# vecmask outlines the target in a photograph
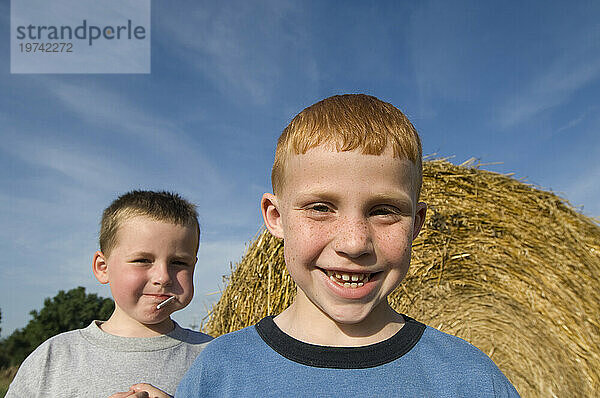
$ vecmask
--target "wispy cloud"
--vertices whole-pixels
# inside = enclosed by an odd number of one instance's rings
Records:
[[[597,183],[600,181],[600,163],[596,160],[600,154],[600,150],[596,150],[597,154],[590,157],[594,160],[586,165],[579,164],[580,172],[575,173],[571,173],[569,180],[564,183],[565,189],[564,190],[568,195],[569,202],[577,207],[582,207],[584,215],[594,217],[600,220],[600,201],[597,199],[600,198],[600,184]]]
[[[193,22],[182,24],[181,9],[174,10],[172,14],[163,15],[154,28],[161,32],[154,36],[183,60],[199,70],[206,77],[227,97],[236,102],[257,105],[270,104],[284,77],[286,68],[296,69],[303,74],[297,78],[306,79],[308,85],[317,78],[317,70],[302,24],[291,23],[298,20],[301,13],[298,5],[288,1],[268,1],[258,2],[234,1],[219,4],[216,8],[216,3],[190,9],[183,18]]]
[[[166,152],[175,153],[187,152],[190,147],[189,139],[176,122],[171,119],[133,104],[131,99],[124,95],[115,88],[102,87],[99,83],[91,85],[85,82],[79,84],[69,83],[62,79],[43,79],[41,81],[49,92],[53,94],[68,111],[72,112],[84,120],[95,125],[100,134],[103,130],[99,128],[108,126],[119,135],[126,135],[139,139],[138,144],[143,146],[151,145]]]
[[[579,113],[579,115],[569,120],[563,125],[556,129],[555,133],[560,133],[564,131],[570,130],[575,127],[579,125],[591,115],[596,115],[600,106],[595,105],[590,107],[584,111]]]
[[[569,50],[560,54],[547,68],[539,71],[523,89],[518,92],[504,104],[500,107],[498,120],[501,126],[507,128],[533,118],[543,111],[560,105],[568,101],[579,90],[585,87],[600,77],[600,54],[594,50],[597,45],[590,40],[578,40],[574,46]]]
[[[92,85],[85,83],[68,83],[63,80],[44,79],[43,84],[62,106],[61,112],[69,112],[83,120],[86,129],[92,128],[96,139],[101,137],[106,143],[89,162],[84,160],[81,164],[90,168],[98,167],[103,170],[112,164],[114,169],[118,169],[120,174],[128,174],[139,183],[159,182],[169,178],[169,174],[174,172],[200,186],[208,187],[216,193],[228,193],[232,186],[228,179],[224,178],[216,166],[202,154],[208,149],[198,145],[197,141],[175,121],[157,112],[137,106],[128,97],[123,95],[113,88],[102,87],[98,84]],[[129,162],[125,162],[132,157],[138,157],[146,163],[144,170]],[[123,142],[124,138],[129,138],[130,144],[124,146]],[[194,170],[194,174],[185,173],[183,169]],[[99,163],[98,156],[104,157]],[[86,143],[86,152],[90,149]],[[152,169],[152,174],[147,173]]]
[[[36,133],[26,134],[21,129],[20,134],[12,134],[6,137],[3,147],[4,151],[18,158],[23,162],[45,170],[60,174],[63,178],[72,179],[85,186],[89,186],[100,181],[105,181],[104,189],[111,189],[131,183],[132,181],[126,178],[127,167],[117,159],[113,159],[109,164],[97,160],[92,150],[82,148],[56,138],[49,139],[47,134],[52,137],[52,132],[47,130],[40,134]],[[60,184],[55,187],[60,190]],[[61,176],[55,176],[58,180]]]

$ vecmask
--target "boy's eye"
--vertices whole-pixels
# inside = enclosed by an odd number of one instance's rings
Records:
[[[141,259],[136,259],[131,262],[138,263],[148,263],[152,262],[148,259],[140,258]]]
[[[326,213],[330,211],[331,210],[330,207],[324,204],[315,204],[310,206],[309,205],[308,209],[319,213]]]
[[[396,208],[391,206],[379,206],[372,210],[371,213],[372,215],[377,216],[398,215],[402,213]]]

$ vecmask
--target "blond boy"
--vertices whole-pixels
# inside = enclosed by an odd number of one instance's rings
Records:
[[[195,207],[178,195],[168,192],[132,191],[118,198],[103,213],[100,235],[100,250],[93,255],[93,273],[100,283],[109,284],[115,303],[115,310],[106,322],[94,321],[86,328],[60,334],[44,342],[24,361],[8,391],[7,397],[105,397],[118,391],[129,391],[118,396],[148,396],[131,387],[136,383],[149,383],[172,395],[178,382],[197,355],[211,338],[205,334],[182,328],[171,319],[170,315],[188,305],[193,298],[193,277],[200,234]]]
[[[463,340],[445,334],[394,311],[386,299],[402,281],[409,268],[412,242],[417,237],[425,219],[426,205],[419,201],[422,173],[420,139],[414,127],[398,109],[374,97],[363,95],[344,95],[328,98],[304,110],[293,119],[279,139],[272,174],[273,194],[265,193],[260,204],[266,227],[275,236],[283,239],[286,267],[297,285],[297,294],[291,306],[275,317],[266,317],[256,325],[221,337],[211,342],[190,369],[177,389],[176,397],[272,396],[449,397],[518,397],[516,390],[487,356]]]

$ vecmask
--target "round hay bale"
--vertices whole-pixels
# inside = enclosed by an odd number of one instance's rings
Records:
[[[424,163],[424,182],[422,199],[430,206],[421,236],[414,242],[411,268],[405,280],[388,299],[396,310],[434,327],[467,340],[489,355],[517,388],[523,397],[549,397],[594,396],[600,389],[600,288],[600,228],[597,223],[574,210],[565,200],[507,176],[478,169],[454,165],[441,159]],[[282,242],[263,230],[258,235],[226,281],[227,285],[220,300],[213,308],[203,329],[216,336],[253,324],[268,314],[278,314],[290,304],[295,292],[294,283],[285,269]]]

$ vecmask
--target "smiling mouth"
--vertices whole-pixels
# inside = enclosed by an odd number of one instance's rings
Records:
[[[374,274],[366,273],[350,273],[334,271],[326,270],[322,270],[329,278],[332,281],[340,286],[347,288],[356,288],[361,287],[371,279]]]

